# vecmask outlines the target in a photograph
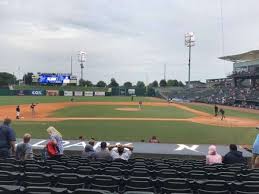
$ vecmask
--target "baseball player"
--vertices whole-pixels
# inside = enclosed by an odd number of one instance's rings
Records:
[[[20,108],[19,104],[16,108],[16,119],[20,119],[20,110],[21,112]]]

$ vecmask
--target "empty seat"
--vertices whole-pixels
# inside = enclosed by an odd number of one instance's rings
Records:
[[[28,194],[60,194],[67,193],[67,189],[63,188],[59,188],[45,187],[36,187],[30,186],[25,188],[23,193]]]
[[[19,173],[15,172],[0,171],[0,184],[3,185],[13,185],[17,184],[20,178]]]
[[[156,189],[153,182],[147,176],[146,178],[142,177],[132,177],[128,179],[126,179],[124,181],[124,191],[144,191],[155,192],[156,190]]]
[[[52,185],[53,177],[51,174],[38,173],[34,172],[28,172],[24,173],[24,174],[22,178],[21,184],[24,186],[50,186]]]
[[[20,193],[21,186],[20,188],[20,186],[12,185],[0,185],[0,193],[3,194],[15,194]]]
[[[191,190],[191,186],[189,182],[185,179],[169,178],[171,179],[167,179],[160,181],[161,192],[164,193],[185,193]]]
[[[110,194],[110,192],[108,191],[102,190],[88,189],[78,189],[74,191],[73,194]]]
[[[211,191],[203,190],[199,189],[198,192],[198,194],[231,194],[231,192],[227,190],[221,191],[216,191],[218,190]]]
[[[102,175],[98,175],[91,177],[89,181],[90,183],[89,188],[92,189],[107,190],[111,192],[118,192],[120,185],[120,179],[112,176]]]
[[[226,181],[222,180],[209,180],[205,181],[196,181],[196,188],[194,189],[199,189],[209,191],[222,191],[229,190],[230,188],[230,187]]]
[[[72,191],[73,190],[77,189],[84,188],[86,180],[86,177],[84,176],[72,173],[60,173],[62,174],[58,174],[56,178],[57,183],[54,185],[57,187],[63,188],[67,188],[67,189]]]

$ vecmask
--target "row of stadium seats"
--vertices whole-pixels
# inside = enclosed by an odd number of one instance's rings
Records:
[[[228,182],[216,180],[206,181],[189,181],[185,179],[169,179],[159,182],[153,182],[147,179],[142,178],[138,178],[130,179],[124,182],[115,179],[110,177],[97,177],[92,180],[83,180],[79,178],[76,180],[74,176],[63,174],[65,175],[60,175],[54,185],[47,179],[43,182],[38,181],[36,176],[36,180],[33,180],[33,176],[28,179],[24,179],[21,184],[11,185],[10,184],[6,185],[0,184],[0,193],[29,193],[33,194],[42,193],[46,194],[47,193],[126,193],[131,191],[133,193],[138,194],[142,192],[148,192],[158,194],[185,193],[204,194],[259,194],[259,182]]]
[[[196,170],[191,170],[186,172],[168,168],[169,169],[164,169],[157,171],[151,171],[147,169],[143,168],[134,168],[130,170],[126,170],[116,167],[94,168],[90,166],[80,166],[76,168],[69,168],[65,166],[59,165],[52,165],[49,167],[42,167],[38,165],[30,164],[18,167],[15,167],[15,165],[9,164],[4,165],[0,164],[1,174],[5,174],[5,172],[13,175],[32,172],[36,172],[44,174],[51,174],[53,175],[63,173],[71,173],[81,175],[85,175],[89,176],[96,175],[108,175],[121,178],[138,177],[146,177],[152,179],[180,178],[185,178],[193,180],[205,180],[203,179],[213,180],[218,179],[216,180],[237,181],[259,181],[259,173],[258,169],[237,172],[231,171],[227,171],[223,172],[223,171],[215,173],[208,173],[202,169]],[[232,170],[232,168],[229,169]]]

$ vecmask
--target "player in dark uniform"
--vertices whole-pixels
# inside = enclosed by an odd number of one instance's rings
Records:
[[[225,112],[222,108],[218,111],[221,113],[221,119],[222,121],[225,117]]]
[[[35,117],[35,108],[36,104],[32,103],[30,107],[31,108],[32,116],[33,117]]]
[[[134,99],[134,96],[132,94],[131,96],[131,101],[135,100]]]
[[[217,117],[218,113],[218,107],[215,103],[214,109],[215,117]]]
[[[20,107],[19,104],[16,108],[16,119],[20,119]]]

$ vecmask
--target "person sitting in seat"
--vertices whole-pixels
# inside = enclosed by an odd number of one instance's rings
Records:
[[[32,145],[29,143],[31,138],[31,135],[29,133],[25,133],[27,134],[24,134],[23,139],[23,143],[19,143],[16,147],[16,159],[19,160],[23,160],[32,159],[33,157]]]
[[[149,143],[160,143],[158,139],[157,140],[156,136],[152,136],[152,137],[153,138],[149,139]]]
[[[133,147],[134,146],[126,145],[119,144],[117,145],[111,145],[110,144],[109,149],[111,152],[111,157],[114,159],[112,160],[119,159],[120,159],[128,161],[131,155],[132,155]]]
[[[95,157],[98,161],[98,159],[103,159],[109,161],[113,160],[112,159],[110,152],[107,150],[107,143],[105,142],[101,142],[100,149],[99,151],[96,151]]]
[[[243,152],[237,151],[237,146],[234,144],[230,144],[230,147],[229,145],[230,152],[229,152],[224,156],[223,161],[224,164],[231,164],[240,163],[244,163],[245,161],[244,156],[243,158],[242,153]]]
[[[216,148],[216,146],[214,145],[213,145],[209,146],[208,156],[207,154],[206,158],[206,164],[210,165],[218,163],[222,163],[222,157],[221,155],[217,153]]]
[[[88,144],[85,146],[84,152],[83,150],[82,155],[83,158],[91,159],[95,159],[96,157],[96,152],[94,150],[92,145]]]

